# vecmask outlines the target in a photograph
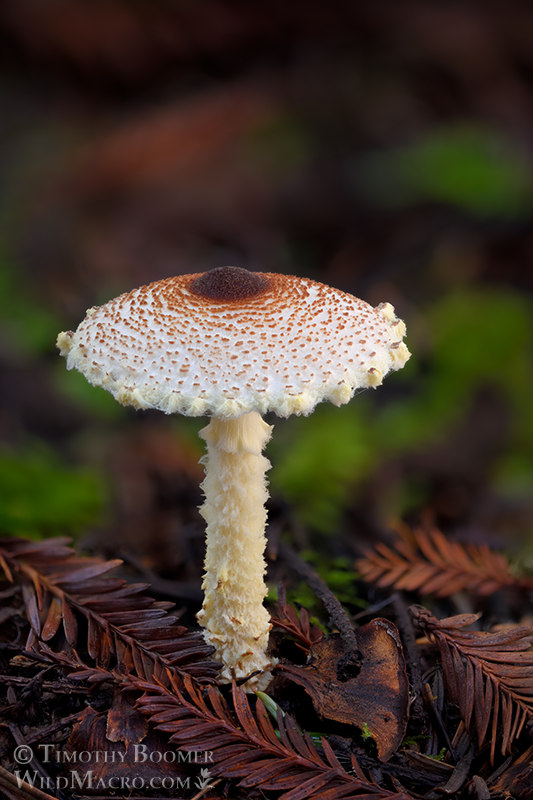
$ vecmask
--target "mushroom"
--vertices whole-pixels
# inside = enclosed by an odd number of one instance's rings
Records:
[[[76,368],[93,384],[107,389],[120,403],[140,409],[153,409],[192,416],[210,415],[211,421],[199,434],[206,442],[203,515],[207,523],[203,606],[197,617],[222,664],[220,681],[248,678],[247,690],[266,688],[271,677],[270,670],[276,661],[266,653],[271,622],[262,602],[266,594],[264,558],[267,492],[265,474],[270,465],[262,452],[273,431],[261,416],[271,410],[281,417],[311,413],[318,402],[328,400],[338,406],[348,402],[357,388],[378,386],[388,371],[402,368],[410,354],[403,340],[405,326],[387,302],[375,308],[354,296],[305,278],[269,273],[252,272],[236,267],[220,267],[204,273],[167,278],[122,295],[99,307],[91,308],[75,332],[61,332],[56,341],[69,369]]]

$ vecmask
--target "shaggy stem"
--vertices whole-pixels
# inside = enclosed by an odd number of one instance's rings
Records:
[[[216,648],[216,655],[223,665],[219,680],[226,682],[245,677],[258,669],[262,673],[246,683],[246,690],[266,688],[271,677],[268,670],[274,663],[266,652],[271,625],[269,615],[262,603],[268,590],[264,581],[266,566],[264,558],[267,491],[265,473],[271,464],[261,453],[273,430],[256,411],[232,420],[223,420],[215,417],[199,434],[207,442],[207,454],[202,461],[205,467],[205,479],[202,486],[206,499],[200,511],[207,523],[207,539],[203,587],[205,594],[202,610],[197,615],[207,641]]]

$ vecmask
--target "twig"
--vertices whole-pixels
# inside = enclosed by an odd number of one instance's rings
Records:
[[[40,776],[46,780],[52,780],[50,775],[40,761],[35,756],[32,750],[32,757],[27,763],[27,765],[32,767]],[[19,729],[14,723],[8,722],[8,727],[14,740],[19,747],[27,745],[27,741]],[[58,792],[58,800],[65,800],[64,794],[62,792]],[[35,787],[31,787],[32,791]]]
[[[407,606],[401,593],[399,592],[393,592],[391,598],[398,626],[402,635],[402,641],[406,651],[408,660],[411,679],[411,686],[413,697],[411,708],[412,708],[411,716],[416,716],[417,719],[424,719],[424,706],[422,698],[424,689],[424,684],[420,668],[420,659],[417,651],[416,638],[411,616],[408,612]]]
[[[60,800],[58,798],[43,792],[25,781],[21,778],[17,777],[7,770],[0,766],[0,786],[9,798],[17,798],[17,800]]]
[[[304,578],[317,597],[321,601],[329,615],[331,624],[338,629],[346,649],[355,652],[358,648],[357,637],[351,620],[340,602],[332,591],[314,569],[286,545],[280,542],[278,546],[278,551],[282,559],[303,578]]]
[[[91,692],[93,687],[85,687],[77,683],[72,683],[66,684],[59,681],[44,681],[41,685],[42,691],[49,691],[55,694],[62,694],[60,693],[70,694],[74,691],[81,694]],[[24,676],[6,675],[0,674],[0,683],[6,683],[25,687],[31,684],[36,679],[32,676],[30,677]]]

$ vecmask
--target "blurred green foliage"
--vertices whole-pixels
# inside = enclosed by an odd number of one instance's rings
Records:
[[[98,522],[103,511],[105,500],[104,482],[97,472],[86,468],[72,469],[60,461],[53,451],[39,443],[17,453],[4,449],[0,450],[0,530],[5,534],[37,538],[42,536],[78,533],[89,525]]]
[[[501,491],[521,491],[533,482],[533,416],[530,409],[533,392],[531,304],[513,291],[466,289],[446,296],[412,322],[413,334],[409,339],[410,323],[408,319],[408,341],[413,352],[411,360],[402,371],[386,378],[388,389],[384,399],[367,391],[343,408],[321,405],[309,419],[283,426],[270,445],[275,466],[270,475],[273,492],[282,492],[303,522],[320,531],[334,533],[350,497],[383,460],[411,451],[429,447],[443,439],[467,411],[475,393],[480,387],[490,387],[497,391],[509,408],[511,424],[509,447],[494,471],[495,488]],[[401,487],[401,495],[391,499],[391,512],[398,516],[423,501],[423,476],[419,476],[418,483]]]
[[[1,330],[3,339],[9,343],[10,349],[17,358],[35,357],[53,352],[54,356],[58,356],[55,344],[57,336],[65,324],[58,315],[39,302],[37,298],[18,278],[14,271],[0,261],[0,310]],[[67,372],[65,368],[65,360],[56,357],[51,374],[56,388],[62,395],[85,411],[100,419],[114,420],[121,414],[120,407],[107,391],[93,388],[82,375],[75,371]]]
[[[31,291],[19,281],[13,270],[0,261],[0,309],[1,329],[4,337],[15,350],[16,354],[26,355],[43,353],[49,350],[51,343],[55,342],[60,324],[58,317],[39,302],[37,297],[32,295]]]
[[[65,534],[73,535],[99,520],[106,504],[104,481],[97,470],[74,468],[61,461],[53,449],[38,439],[26,439],[25,446],[16,452],[6,447],[0,449],[0,530],[2,535],[8,534],[38,538],[42,536]],[[7,344],[11,361],[39,359],[55,349],[55,340],[61,324],[58,317],[39,302],[36,296],[19,279],[13,270],[0,263],[0,313],[2,338]],[[87,389],[87,395],[81,390],[80,397],[91,397],[86,402],[102,417],[101,409],[107,409],[107,403],[98,404],[100,395],[83,381]],[[69,385],[65,381],[65,394],[73,394]],[[65,373],[64,362],[58,358],[61,368],[61,374]],[[109,397],[110,405],[117,405]]]
[[[65,359],[61,358],[57,352],[57,358],[52,374],[55,389],[69,401],[91,416],[104,422],[118,421],[125,418],[126,411],[113,397],[109,392],[100,387],[93,387],[83,375],[74,369],[67,371]]]
[[[380,205],[400,206],[418,201],[429,200],[450,204],[479,215],[517,216],[530,210],[533,197],[533,170],[512,144],[488,130],[470,124],[426,132],[422,138],[408,145],[370,154],[359,169],[367,195]]]

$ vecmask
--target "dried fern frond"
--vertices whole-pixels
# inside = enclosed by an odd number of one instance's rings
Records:
[[[155,676],[163,680],[169,673],[190,674],[203,681],[212,681],[219,666],[209,659],[212,649],[198,632],[188,632],[169,611],[173,603],[157,601],[145,594],[146,584],[129,584],[123,579],[110,574],[121,562],[79,556],[67,545],[68,539],[56,538],[38,542],[15,539],[0,539],[0,578],[3,571],[7,581],[20,584],[27,617],[31,627],[26,649],[31,649],[39,640],[54,649],[68,649],[87,654],[91,665],[101,669],[135,674],[142,678]]]
[[[278,800],[390,800],[413,800],[405,792],[391,792],[347,772],[339,762],[327,740],[322,740],[322,754],[319,753],[308,734],[301,732],[290,715],[278,714],[276,731],[261,700],[257,698],[253,709],[245,692],[233,685],[232,702],[226,701],[218,689],[210,686],[203,692],[188,675],[180,681],[170,675],[166,686],[157,686],[153,683],[131,680],[132,684],[146,693],[138,700],[137,707],[160,730],[170,735],[170,741],[183,750],[210,752],[209,768],[211,776],[236,779],[242,789],[256,787],[263,791],[277,791],[282,793]]]
[[[488,595],[505,587],[514,587],[522,589],[533,589],[533,580],[515,577],[505,556],[485,546],[464,545],[450,540],[438,529],[422,530],[411,530],[404,528],[399,531],[399,536],[393,547],[380,543],[364,553],[363,557],[356,561],[356,567],[366,581],[382,586],[445,597],[466,589],[479,595]]]
[[[280,586],[279,590],[278,605],[278,614],[271,615],[271,621],[274,627],[281,628],[294,637],[296,646],[308,655],[312,646],[323,638],[323,634],[320,628],[316,625],[311,624],[309,615],[306,609],[302,607],[298,613],[295,607],[287,603],[286,596],[284,589]]]
[[[282,800],[414,800],[408,793],[389,791],[366,779],[353,759],[351,772],[346,771],[325,739],[319,752],[308,734],[301,732],[292,717],[279,713],[276,730],[261,700],[250,700],[243,690],[235,686],[229,699],[207,681],[215,665],[195,659],[206,654],[206,645],[180,627],[168,612],[168,604],[157,602],[144,594],[145,585],[130,585],[108,574],[118,563],[77,557],[61,538],[38,543],[11,539],[0,541],[0,564],[8,581],[22,586],[24,606],[31,628],[29,643],[38,658],[58,664],[75,678],[92,682],[109,680],[122,689],[139,692],[138,709],[181,750],[211,752],[208,768],[211,775],[238,781],[240,787],[280,792]]]
[[[147,718],[148,723],[167,735],[171,744],[183,751],[202,752],[211,777],[239,781],[239,788],[282,792],[280,800],[415,800],[409,793],[389,791],[368,780],[353,757],[350,772],[342,766],[327,740],[322,740],[322,752],[318,751],[308,734],[301,732],[293,719],[279,711],[276,730],[261,700],[250,700],[250,696],[234,685],[227,700],[216,686],[203,684],[192,676],[169,671],[164,677],[141,679],[132,673],[125,675],[86,663],[77,653],[55,652],[39,640],[35,646],[38,657],[49,663],[55,663],[68,672],[71,679],[97,683],[103,680],[114,682],[120,689],[141,693],[135,707]]]
[[[439,649],[446,686],[451,700],[458,705],[462,720],[467,728],[475,733],[481,747],[489,737],[491,742],[491,762],[498,746],[501,754],[508,754],[512,744],[520,735],[527,720],[533,716],[533,628],[526,626],[516,626],[492,632],[486,631],[463,630],[480,618],[475,614],[464,614],[439,620],[422,607],[412,606],[410,611],[416,625]]]

